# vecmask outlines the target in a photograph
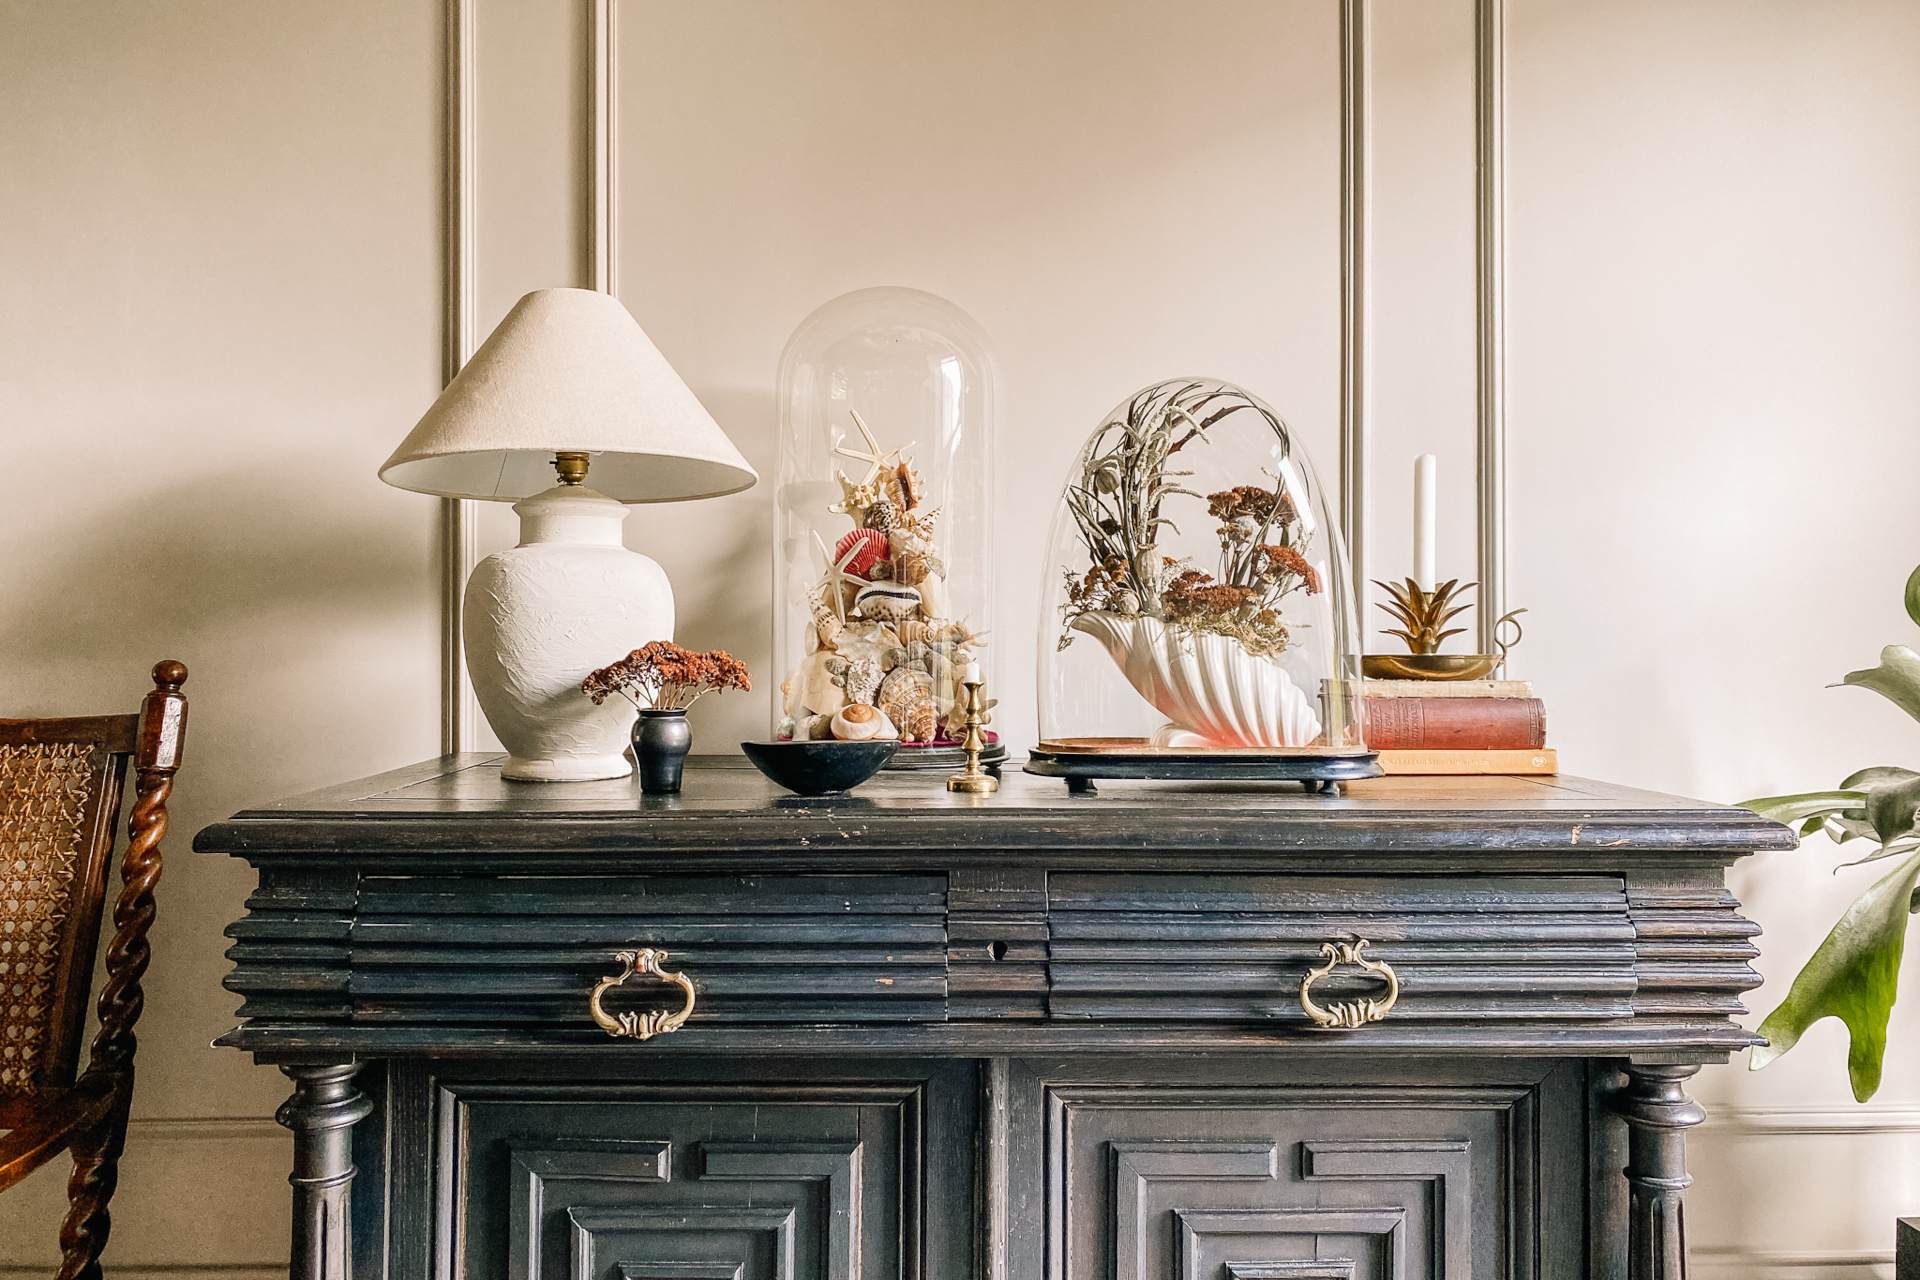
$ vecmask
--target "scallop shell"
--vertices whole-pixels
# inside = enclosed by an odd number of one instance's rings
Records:
[[[845,564],[845,572],[864,578],[875,564],[889,555],[890,545],[885,533],[872,529],[856,529],[845,534],[836,544],[834,554],[835,565],[840,564],[853,551],[852,559]]]
[[[855,704],[844,708],[833,716],[831,723],[832,734],[835,739],[847,741],[859,741],[876,737],[886,719],[879,710],[871,706]]]
[[[880,661],[871,657],[865,657],[854,660],[849,664],[844,676],[843,685],[847,699],[851,703],[874,705],[883,677]]]
[[[872,583],[859,591],[854,606],[864,617],[888,620],[903,620],[912,616],[921,608],[922,592],[916,588],[893,582]]]

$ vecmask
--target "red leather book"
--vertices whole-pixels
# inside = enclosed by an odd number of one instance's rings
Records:
[[[1526,750],[1542,748],[1546,743],[1546,721],[1543,701],[1531,698],[1365,698],[1363,702],[1365,744],[1373,750]]]

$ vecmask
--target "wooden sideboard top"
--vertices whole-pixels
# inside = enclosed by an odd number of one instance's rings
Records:
[[[883,773],[851,794],[810,799],[784,793],[738,757],[695,758],[680,796],[643,796],[633,778],[569,784],[503,782],[497,754],[456,754],[248,810],[200,832],[195,848],[247,857],[348,858],[364,866],[454,850],[478,858],[564,852],[592,861],[674,854],[700,862],[751,856],[789,867],[965,860],[970,850],[991,861],[1046,851],[1055,866],[1177,850],[1225,865],[1303,854],[1360,856],[1382,866],[1456,854],[1479,866],[1518,854],[1564,851],[1566,868],[1660,855],[1725,863],[1752,851],[1793,847],[1790,830],[1742,810],[1575,777],[1396,777],[1353,783],[1340,797],[1305,793],[1297,784],[1103,781],[1095,796],[1070,796],[1063,783],[1006,769],[999,794],[982,797],[949,794],[941,772]]]

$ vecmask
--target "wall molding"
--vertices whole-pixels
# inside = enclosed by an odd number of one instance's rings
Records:
[[[1750,1108],[1730,1107],[1710,1108],[1701,1132],[1720,1132],[1736,1135],[1817,1135],[1850,1137],[1876,1133],[1920,1133],[1920,1104],[1901,1105],[1786,1108]]]
[[[588,116],[589,146],[587,209],[590,287],[614,295],[618,281],[616,251],[617,231],[618,160],[617,155],[618,59],[617,0],[589,0]]]
[[[1476,528],[1480,650],[1494,652],[1492,633],[1506,602],[1506,508],[1504,338],[1504,0],[1475,0],[1476,229]],[[1370,0],[1340,0],[1341,118],[1341,300],[1340,519],[1354,577],[1357,623],[1364,635],[1369,580],[1368,457],[1371,360],[1370,289],[1371,115]],[[476,0],[446,0],[446,377],[450,381],[476,348],[477,135]],[[590,287],[618,294],[618,0],[584,0],[588,15],[587,100],[588,189],[584,194]],[[444,751],[474,750],[479,713],[465,669],[461,612],[463,588],[477,560],[477,504],[469,500],[442,499],[442,741]]]
[[[1759,1269],[1790,1272],[1818,1269],[1830,1270],[1843,1269],[1877,1272],[1894,1264],[1894,1251],[1849,1251],[1835,1252],[1751,1250],[1737,1247],[1719,1248],[1694,1246],[1690,1251],[1690,1259],[1697,1270],[1718,1271],[1725,1268],[1731,1275],[1752,1276]]]
[[[1371,65],[1368,35],[1371,0],[1340,0],[1341,103],[1341,383],[1340,470],[1342,531],[1353,573],[1357,612],[1367,605],[1367,575],[1364,569],[1367,540],[1368,382],[1372,337],[1368,310],[1371,176],[1368,145],[1371,125]],[[1355,621],[1364,635],[1364,614]]]
[[[1497,621],[1507,610],[1507,516],[1504,327],[1504,135],[1505,39],[1504,0],[1475,0],[1476,225],[1476,453],[1477,635],[1480,653],[1495,654]]]
[[[477,275],[477,0],[445,0],[444,195],[445,289],[443,329],[444,381],[451,382],[476,349]],[[477,560],[477,504],[470,499],[442,498],[441,502],[442,694],[441,749],[446,753],[473,750],[478,710],[464,660],[463,596],[465,584]]]
[[[142,1143],[176,1141],[291,1141],[291,1133],[272,1119],[261,1117],[214,1118],[200,1117],[152,1117],[130,1119],[127,1130],[129,1143]]]

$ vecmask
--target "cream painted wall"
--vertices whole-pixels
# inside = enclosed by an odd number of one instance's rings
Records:
[[[1514,603],[1532,606],[1524,668],[1544,689],[1565,768],[1666,790],[1725,799],[1829,787],[1860,766],[1920,759],[1920,734],[1900,712],[1865,690],[1824,688],[1847,671],[1874,664],[1882,644],[1920,642],[1900,606],[1900,587],[1920,557],[1920,385],[1914,357],[1920,334],[1920,10],[1902,3],[1583,3],[1521,0],[1511,6],[1509,129],[1509,349]],[[1892,1028],[1887,1078],[1871,1109],[1857,1108],[1844,1083],[1845,1030],[1828,1020],[1767,1071],[1707,1070],[1696,1090],[1715,1117],[1696,1145],[1693,1235],[1704,1275],[1872,1275],[1866,1254],[1892,1251],[1891,1218],[1920,1210],[1920,968],[1910,958]],[[1735,869],[1733,887],[1766,930],[1755,1013],[1768,1012],[1844,906],[1878,874],[1868,867],[1830,875],[1838,851],[1820,839],[1798,852],[1751,859]]]
[[[193,831],[246,804],[409,762],[437,752],[437,585],[433,575],[434,503],[373,482],[374,469],[440,385],[440,5],[420,2],[176,0],[160,5],[64,0],[0,4],[0,545],[0,704],[10,716],[133,710],[155,660],[175,656],[189,665],[190,733],[173,809],[139,1057],[140,1082],[108,1261],[113,1276],[139,1276],[147,1265],[220,1265],[230,1277],[285,1275],[288,1141],[269,1117],[286,1092],[281,1074],[207,1044],[233,1024],[221,929],[238,915],[252,879],[246,867],[190,851]],[[66,1172],[56,1164],[0,1198],[0,1274],[51,1274]]]
[[[441,7],[436,3],[116,6],[36,0],[0,8],[0,274],[26,303],[0,308],[0,400],[10,572],[0,582],[4,705],[30,712],[129,705],[163,653],[194,665],[194,738],[176,829],[188,831],[247,802],[432,754],[436,736],[432,503],[374,484],[371,471],[438,385]],[[1513,603],[1532,609],[1518,670],[1541,686],[1568,769],[1715,799],[1826,783],[1863,764],[1913,759],[1914,729],[1867,693],[1821,686],[1911,632],[1896,594],[1916,555],[1917,247],[1920,15],[1894,2],[1509,0],[1509,410]],[[1330,479],[1337,441],[1336,32],[1332,0],[904,6],[871,0],[620,0],[620,294],[761,470],[773,469],[773,364],[791,328],[820,301],[863,284],[914,284],[954,298],[993,333],[1005,362],[1008,414],[1001,442],[1003,728],[1024,741],[1040,539],[1068,458],[1102,413],[1146,381],[1192,369],[1243,380],[1297,422]],[[1867,1112],[1848,1103],[1833,1023],[1763,1075],[1716,1067],[1699,1082],[1717,1117],[1697,1142],[1693,1231],[1704,1275],[1872,1276],[1898,1213],[1919,1207],[1920,1026],[1900,1010],[1887,1086]],[[129,1263],[267,1265],[282,1256],[283,1148],[265,1117],[283,1093],[278,1076],[202,1046],[228,1024],[219,928],[238,911],[245,869],[200,863],[173,842],[134,1146],[112,1256]],[[1470,506],[1459,351],[1461,180],[1462,36],[1467,4],[1379,0],[1376,573],[1403,572],[1397,509],[1411,452],[1445,453],[1453,544]],[[528,287],[583,281],[585,7],[570,0],[479,0],[481,329]],[[675,575],[689,642],[740,651],[767,687],[766,488],[727,500],[637,511],[629,535]],[[1741,867],[1735,886],[1767,929],[1763,1010],[1863,879],[1813,848]],[[16,1225],[58,1197],[46,1175],[0,1202],[0,1268],[52,1256]],[[762,704],[723,698],[696,713],[707,745],[764,731]],[[104,667],[120,674],[81,708],[74,687]],[[163,1176],[159,1153],[182,1154],[193,1177]],[[487,539],[511,539],[510,522],[488,511]]]

